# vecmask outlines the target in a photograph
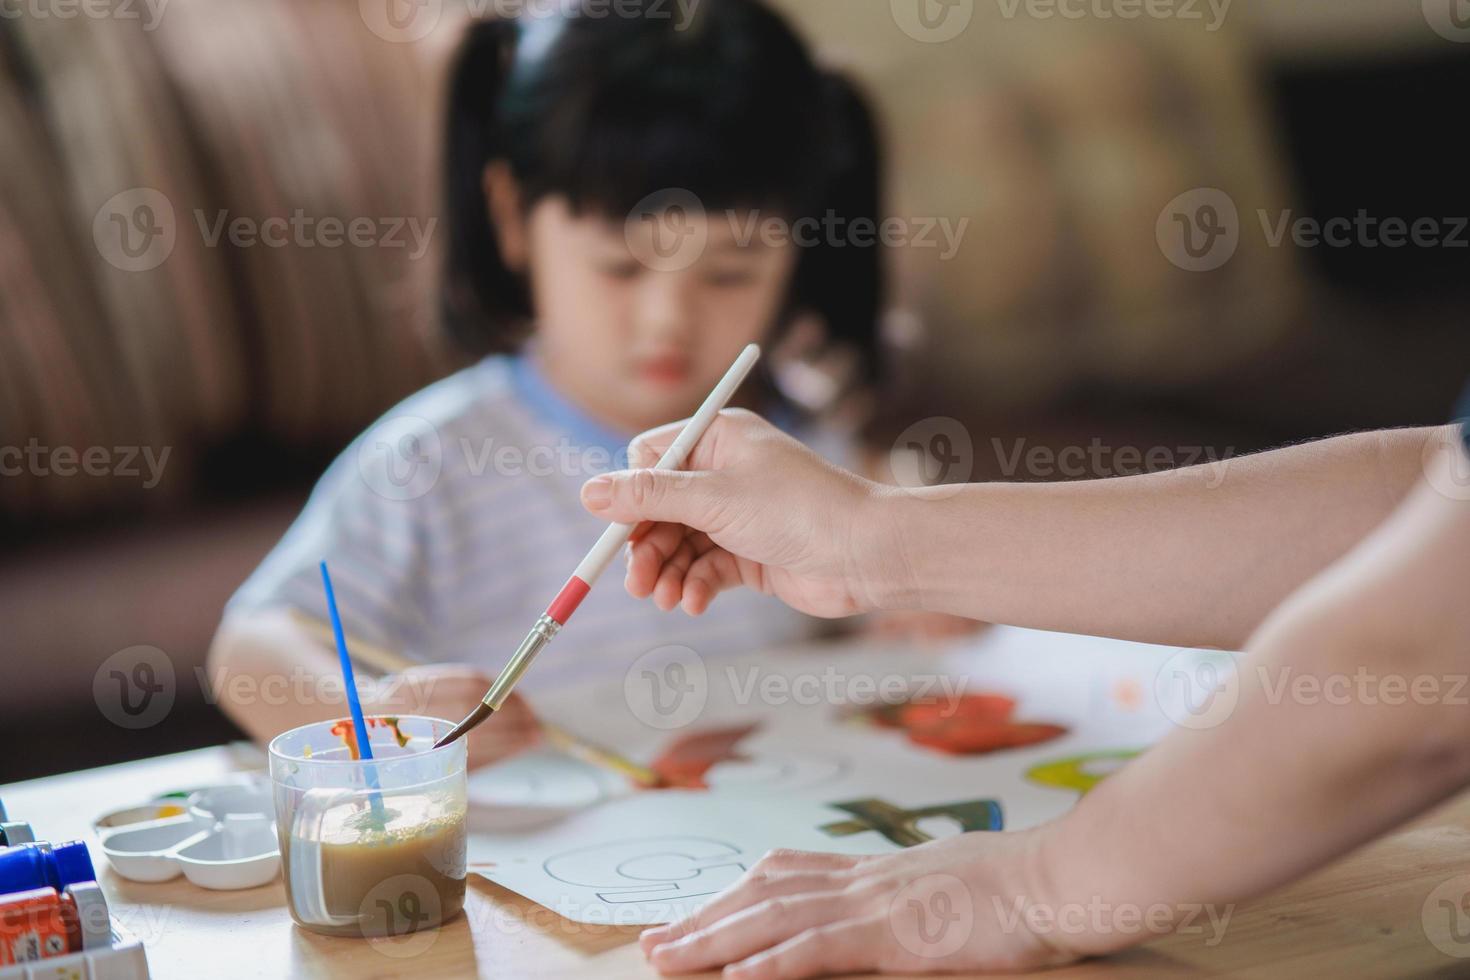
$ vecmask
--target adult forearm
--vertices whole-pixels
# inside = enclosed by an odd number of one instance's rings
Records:
[[[892,577],[884,601],[890,605],[921,607],[996,622],[1180,645],[1238,648],[1263,617],[1296,587],[1337,558],[1382,521],[1422,473],[1424,447],[1437,430],[1407,429],[1349,435],[1208,465],[1134,477],[1052,484],[981,484],[914,491],[891,488],[878,491],[889,517]]]
[[[1094,920],[1076,934],[1062,937],[1075,952],[1097,954],[1128,946],[1143,936],[1120,926],[1134,909],[1167,909],[1168,915],[1155,931],[1184,922],[1206,905],[1215,923],[1228,915],[1230,906],[1286,883],[1386,831],[1458,790],[1470,774],[1464,744],[1470,730],[1449,697],[1464,678],[1424,664],[1396,662],[1391,650],[1367,650],[1329,627],[1281,638],[1281,642],[1317,645],[1306,651],[1278,647],[1239,664],[1239,700],[1230,710],[1228,693],[1211,709],[1222,716],[1217,727],[1179,730],[1099,786],[1072,812],[1046,830],[1039,902],[1049,906],[1115,909],[1119,918]]]

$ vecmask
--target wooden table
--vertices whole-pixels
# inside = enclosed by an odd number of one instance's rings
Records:
[[[654,976],[636,948],[636,929],[577,925],[478,877],[471,876],[465,914],[435,933],[428,948],[408,958],[361,940],[325,938],[296,928],[287,915],[281,881],[239,892],[208,892],[179,879],[157,885],[129,882],[103,869],[104,858],[93,850],[115,916],[145,943],[154,978],[351,977],[644,978]],[[1470,957],[1470,937],[1454,946],[1447,912],[1420,916],[1431,891],[1440,883],[1470,871],[1470,796],[1463,796],[1396,834],[1287,889],[1235,911],[1218,945],[1207,945],[1208,934],[1166,937],[1119,956],[1047,973],[1047,977],[1154,977],[1205,974],[1234,977],[1441,977],[1470,975],[1470,959],[1456,959],[1431,944],[1426,928],[1447,947]],[[12,819],[30,820],[42,838],[94,840],[89,823],[101,811],[161,792],[208,782],[239,768],[239,748],[219,747],[0,787]]]

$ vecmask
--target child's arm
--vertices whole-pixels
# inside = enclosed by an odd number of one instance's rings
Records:
[[[223,712],[262,745],[281,732],[303,724],[346,716],[347,708],[337,656],[287,607],[236,613],[225,618],[212,643],[207,668],[211,689]],[[473,667],[450,664],[414,666],[382,678],[358,677],[364,713],[388,715],[420,714],[458,722],[481,700],[493,679]],[[481,726],[469,739],[469,767],[474,768],[510,754],[535,741],[536,722],[525,702],[514,695],[496,714],[496,724]]]
[[[1229,684],[1216,694],[1227,700],[1197,716],[1214,727],[1181,729],[1088,795],[1074,811],[1049,825],[1022,833],[972,834],[873,859],[785,853],[767,859],[742,881],[687,921],[649,931],[642,943],[661,972],[686,972],[736,962],[726,977],[790,978],[869,969],[912,971],[1033,968],[1120,949],[1168,931],[1186,920],[1220,934],[1235,903],[1292,879],[1398,824],[1470,782],[1470,720],[1465,687],[1470,616],[1464,588],[1470,567],[1470,501],[1440,492],[1462,460],[1457,446],[1434,460],[1428,477],[1391,519],[1276,611],[1249,644],[1233,709]]]
[[[726,413],[695,448],[688,473],[624,472],[590,481],[583,493],[588,509],[612,521],[661,521],[634,544],[627,582],[629,592],[698,614],[719,591],[742,584],[771,592],[801,610],[830,617],[880,609],[921,608],[987,621],[1173,644],[1236,648],[1287,594],[1346,551],[1390,512],[1422,473],[1425,449],[1449,430],[1408,429],[1350,435],[1211,464],[1133,477],[1054,484],[978,484],[911,491],[880,486],[834,468],[749,413]],[[649,432],[634,445],[634,462],[651,460],[678,427]]]

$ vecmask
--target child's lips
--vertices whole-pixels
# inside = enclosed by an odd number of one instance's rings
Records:
[[[638,373],[645,380],[652,383],[663,385],[681,384],[687,380],[689,375],[689,364],[687,359],[676,356],[661,356],[643,360],[638,367]]]

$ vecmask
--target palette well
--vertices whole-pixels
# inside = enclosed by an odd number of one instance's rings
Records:
[[[260,785],[228,785],[198,789],[185,799],[182,812],[171,816],[148,818],[157,803],[110,812],[94,822],[104,854],[118,874],[133,881],[156,882],[169,880],[182,875],[197,886],[218,890],[235,890],[266,884],[278,874],[281,862],[269,791]],[[142,815],[142,821],[128,822],[127,817]]]

